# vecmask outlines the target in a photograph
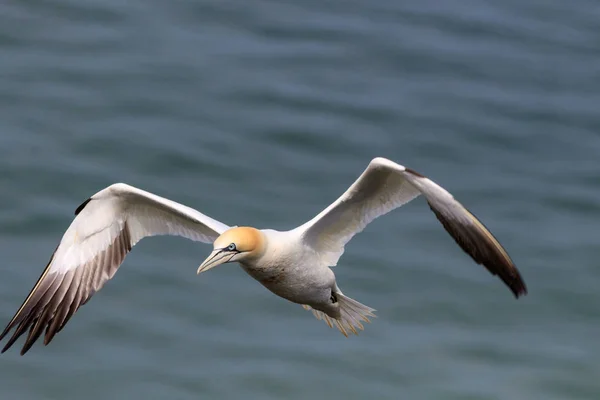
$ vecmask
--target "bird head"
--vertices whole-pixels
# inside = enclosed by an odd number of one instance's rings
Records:
[[[260,230],[250,227],[235,227],[229,229],[221,234],[215,241],[213,245],[214,247],[213,251],[200,266],[196,272],[199,274],[221,264],[246,260],[257,256],[261,254],[264,248],[264,235]]]

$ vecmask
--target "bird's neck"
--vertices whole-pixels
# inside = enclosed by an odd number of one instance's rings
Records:
[[[292,263],[299,257],[298,251],[302,249],[297,238],[287,232],[283,232],[272,230],[260,230],[263,237],[263,245],[261,249],[258,249],[240,262],[245,268],[262,270],[276,268]]]

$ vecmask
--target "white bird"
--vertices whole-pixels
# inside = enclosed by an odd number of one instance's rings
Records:
[[[423,194],[437,218],[465,252],[504,282],[517,298],[528,292],[519,272],[502,246],[477,218],[458,202],[451,194],[428,178],[410,169],[383,158],[375,158],[344,194],[315,217],[297,228],[285,231],[247,227],[230,227],[184,205],[122,183],[113,184],[95,194],[76,209],[75,216],[38,281],[1,335],[0,341],[15,327],[17,328],[1,352],[10,348],[19,337],[30,329],[21,353],[25,354],[45,330],[44,345],[48,344],[65,325],[75,312],[111,279],[129,251],[141,238],[157,235],[176,235],[200,242],[213,243],[213,251],[197,270],[199,274],[223,263],[238,262],[247,273],[275,294],[312,311],[318,319],[323,319],[330,327],[334,324],[345,335],[363,328],[362,322],[368,322],[375,310],[344,295],[338,286],[331,267],[336,265],[350,239],[376,218]]]

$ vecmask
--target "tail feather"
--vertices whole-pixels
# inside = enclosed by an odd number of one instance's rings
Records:
[[[307,305],[303,305],[303,308],[311,311],[318,320],[324,320],[331,329],[335,325],[341,333],[347,337],[349,332],[354,333],[356,336],[358,333],[357,329],[364,330],[363,322],[370,323],[369,317],[377,317],[374,313],[375,309],[366,306],[338,292],[336,294],[340,308],[340,318],[335,318],[331,317],[319,310],[316,310]]]

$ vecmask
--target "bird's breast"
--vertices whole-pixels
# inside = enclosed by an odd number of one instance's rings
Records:
[[[264,284],[276,284],[283,283],[286,279],[287,274],[288,276],[288,268],[284,265],[273,266],[268,268],[266,268],[259,266],[248,266],[242,264],[242,266],[247,273],[255,279]]]
[[[324,292],[328,296],[335,280],[333,273],[328,267],[321,267],[316,264],[311,264],[299,263],[297,264],[281,264],[265,266],[252,266],[242,265],[243,269],[251,276],[272,292],[279,296],[296,303],[305,304],[315,300],[318,297],[322,297]]]

